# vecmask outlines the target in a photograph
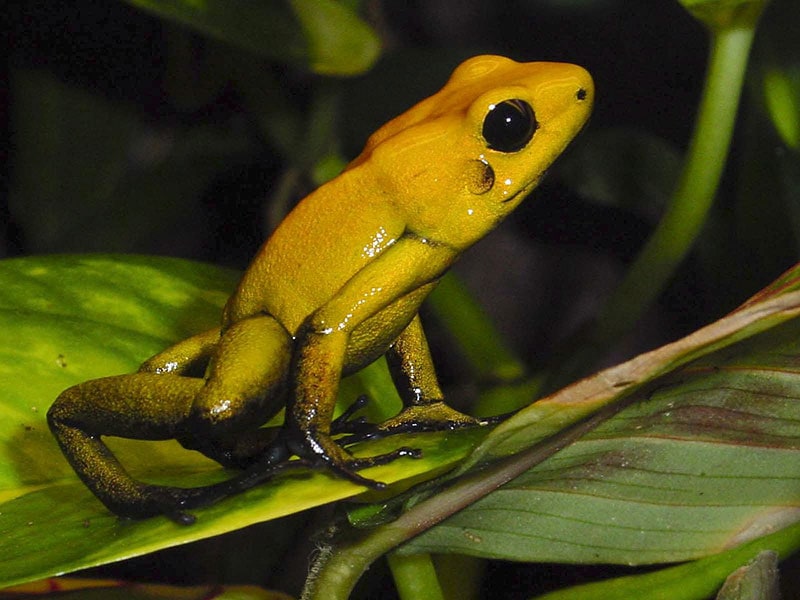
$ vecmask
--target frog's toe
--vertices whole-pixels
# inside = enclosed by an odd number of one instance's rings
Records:
[[[331,432],[333,435],[346,434],[358,435],[360,437],[370,433],[374,430],[374,425],[368,422],[364,416],[354,418],[354,414],[363,408],[368,404],[369,400],[366,395],[361,395],[346,408],[343,413],[331,422]]]
[[[420,449],[403,446],[391,452],[367,457],[360,457],[351,459],[348,464],[351,469],[358,470],[375,466],[388,464],[401,457],[418,458],[422,458],[422,452]]]
[[[386,453],[365,457],[353,457],[349,458],[345,461],[332,461],[328,463],[328,467],[338,475],[357,484],[372,488],[372,489],[381,490],[386,488],[386,484],[382,482],[362,476],[356,471],[376,466],[388,464],[402,457],[417,458],[422,458],[422,453],[421,449],[406,447],[405,446]]]

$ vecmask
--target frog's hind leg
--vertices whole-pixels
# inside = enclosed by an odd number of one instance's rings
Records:
[[[262,455],[274,442],[276,429],[259,428],[285,405],[286,380],[292,348],[291,336],[279,322],[269,315],[259,315],[236,322],[226,329],[219,341],[206,373],[207,383],[194,399],[183,433],[178,438],[184,447],[200,451],[227,467],[246,468]]]
[[[49,425],[67,459],[88,488],[112,511],[121,516],[140,518],[161,514],[173,514],[185,507],[211,503],[218,499],[222,487],[182,488],[150,485],[133,479],[100,438],[105,435],[144,440],[178,439],[188,447],[199,440],[198,448],[213,458],[222,453],[221,446],[215,446],[215,440],[233,437],[235,433],[259,427],[272,409],[270,396],[282,389],[289,358],[286,349],[289,342],[288,334],[273,318],[265,316],[240,321],[226,331],[212,360],[206,379],[145,372],[88,381],[65,390],[47,412]]]
[[[199,333],[178,342],[151,357],[139,366],[138,372],[143,373],[169,374],[202,377],[219,340],[220,336],[220,327]]]
[[[119,376],[88,381],[65,390],[48,410],[48,423],[66,458],[84,483],[110,510],[118,515],[139,518],[167,512],[176,508],[176,498],[170,496],[166,488],[145,484],[132,478],[101,439],[102,435],[151,440],[175,438],[178,424],[187,417],[194,397],[203,386],[203,380],[147,373]]]

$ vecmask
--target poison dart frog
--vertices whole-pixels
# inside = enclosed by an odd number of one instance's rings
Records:
[[[359,473],[361,469],[418,453],[409,447],[366,458],[356,458],[334,436],[354,424],[332,418],[340,379],[385,355],[404,406],[398,415],[374,427],[381,433],[451,429],[486,423],[445,405],[418,313],[421,303],[456,259],[515,209],[586,122],[593,101],[593,82],[584,68],[569,64],[540,62],[520,63],[498,56],[476,56],[457,67],[443,88],[372,133],[361,153],[339,175],[303,199],[263,244],[224,307],[220,327],[183,340],[144,362],[136,373],[86,381],[62,392],[48,412],[48,423],[68,461],[88,488],[114,513],[130,518],[181,514],[182,509],[207,503],[240,488],[213,486],[185,488],[154,485],[133,480],[100,438],[110,436],[148,440],[176,439],[186,448],[200,451],[224,466],[245,468],[244,488],[268,476],[295,455],[305,465],[328,468],[334,474],[367,487],[380,488],[384,485]],[[285,407],[285,420],[277,435],[266,436],[262,425]]]

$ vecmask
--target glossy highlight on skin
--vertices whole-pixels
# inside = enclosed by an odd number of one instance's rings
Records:
[[[590,75],[579,66],[557,63],[520,63],[498,56],[477,56],[462,63],[441,90],[383,126],[369,138],[362,153],[338,176],[303,199],[260,248],[225,307],[220,327],[181,341],[144,362],[136,373],[88,381],[63,391],[48,412],[48,422],[67,459],[90,490],[114,513],[135,519],[164,513],[188,523],[185,509],[206,504],[256,485],[283,470],[292,454],[301,458],[292,463],[325,468],[356,483],[377,489],[384,485],[358,473],[362,469],[420,453],[408,448],[368,458],[353,458],[338,434],[376,435],[477,426],[487,423],[453,410],[444,403],[418,313],[421,303],[460,254],[490,231],[519,204],[588,119],[594,94]],[[101,440],[104,434],[146,440],[177,439],[184,447],[201,452],[225,466],[243,469],[243,475],[214,486],[191,488],[156,486],[132,479]],[[332,420],[340,377],[362,368],[384,354],[405,407],[387,422],[370,425],[347,418]],[[285,407],[286,421],[277,431],[260,427]]]

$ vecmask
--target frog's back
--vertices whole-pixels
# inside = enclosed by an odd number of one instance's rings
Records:
[[[403,225],[391,205],[374,193],[364,193],[367,188],[357,183],[361,173],[349,171],[321,187],[302,200],[281,223],[261,248],[243,276],[227,310],[228,318],[235,320],[259,312],[266,312],[278,318],[290,332],[294,333],[306,317],[323,305],[359,270],[402,235]]]

